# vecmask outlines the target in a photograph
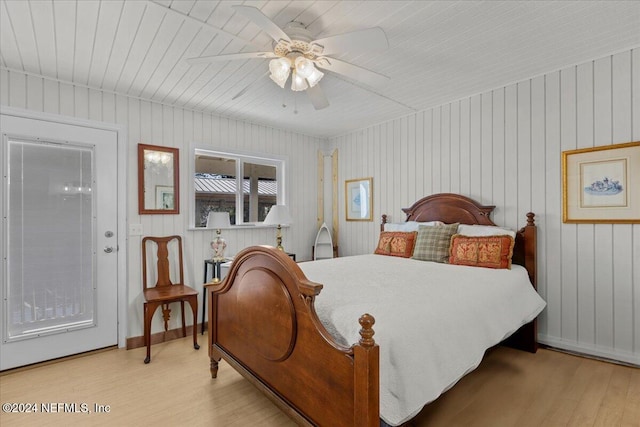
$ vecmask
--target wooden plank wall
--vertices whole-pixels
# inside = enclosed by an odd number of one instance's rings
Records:
[[[188,230],[189,218],[189,202],[187,188],[189,165],[189,150],[192,143],[203,146],[284,156],[288,158],[288,201],[294,221],[292,225],[283,229],[283,241],[287,251],[296,253],[298,261],[311,259],[311,249],[316,235],[316,197],[317,177],[316,154],[324,140],[291,132],[182,109],[105,92],[12,71],[0,70],[0,104],[19,108],[125,125],[128,131],[128,224],[142,224],[144,235],[163,235],[180,234],[184,236],[186,267],[186,281],[201,291],[204,259],[211,257],[209,244],[214,232]],[[137,143],[176,147],[180,149],[181,214],[177,215],[138,215],[137,196]],[[142,336],[142,314],[140,254],[141,236],[130,236],[128,247],[128,337]],[[276,229],[271,228],[225,230],[223,234],[228,243],[227,253],[231,255],[248,246],[256,244],[275,244]],[[162,331],[161,316],[156,316],[152,332]],[[171,321],[170,328],[178,327],[179,311],[177,307]]]
[[[340,151],[340,248],[342,256],[372,252],[377,242],[380,214],[390,214],[392,222],[404,220],[401,208],[426,195],[441,192],[460,193],[496,207],[494,222],[514,229],[525,225],[525,212],[535,211],[539,230],[538,288],[548,305],[539,322],[540,341],[563,348],[640,364],[640,224],[562,224],[561,151],[640,140],[640,49],[633,49],[536,77],[330,139],[330,146]],[[374,222],[345,222],[344,217],[344,180],[373,176]]]

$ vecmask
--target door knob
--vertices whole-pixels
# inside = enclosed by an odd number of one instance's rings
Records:
[[[104,252],[107,253],[112,253],[114,249],[112,248],[114,247],[109,246],[105,246],[104,248]]]

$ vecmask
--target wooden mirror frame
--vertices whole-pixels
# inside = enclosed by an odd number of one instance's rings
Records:
[[[179,149],[170,147],[159,146],[143,144],[138,144],[138,194],[139,214],[179,214],[179,202],[180,198],[179,177]],[[172,166],[173,168],[173,198],[174,204],[173,209],[160,209],[154,208],[152,209],[145,207],[145,167],[144,156],[145,150],[154,151],[171,154],[173,158]]]

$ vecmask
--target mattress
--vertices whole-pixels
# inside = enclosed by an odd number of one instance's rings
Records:
[[[389,425],[399,425],[414,417],[424,405],[434,400],[466,374],[478,366],[486,350],[497,344],[537,316],[544,308],[546,304],[532,287],[526,269],[518,265],[499,270],[486,268],[459,266],[395,257],[370,254],[300,263],[300,267],[309,280],[323,284],[323,289],[315,301],[315,307],[322,324],[340,344],[350,346],[360,339],[358,319],[364,312],[375,316],[374,338],[380,347],[380,418]]]

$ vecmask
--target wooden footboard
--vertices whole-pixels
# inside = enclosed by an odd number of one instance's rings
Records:
[[[347,348],[336,343],[320,322],[314,308],[314,300],[323,286],[309,281],[292,259],[282,252],[269,247],[256,246],[245,249],[236,256],[229,274],[221,284],[207,284],[209,308],[209,350],[212,378],[217,377],[218,363],[222,358],[264,392],[280,407],[300,424],[343,426],[379,426],[379,349],[373,338],[374,317],[364,314],[359,320],[361,326],[359,343]]]

